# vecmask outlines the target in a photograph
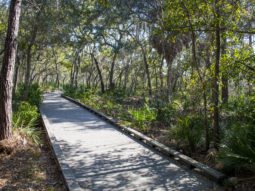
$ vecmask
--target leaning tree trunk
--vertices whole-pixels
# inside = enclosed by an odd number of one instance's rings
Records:
[[[12,0],[10,4],[7,35],[5,42],[5,50],[3,59],[3,63],[1,71],[0,82],[0,140],[6,139],[10,138],[12,134],[11,130],[12,126],[12,97],[13,75],[16,56],[17,46],[17,41],[19,26],[19,21],[21,9],[21,4],[22,0]]]
[[[105,93],[105,87],[103,79],[102,73],[100,69],[99,64],[97,60],[93,54],[91,55],[93,60],[92,59],[92,63],[94,60],[94,62],[96,66],[97,71],[99,76],[101,88],[101,93]]]

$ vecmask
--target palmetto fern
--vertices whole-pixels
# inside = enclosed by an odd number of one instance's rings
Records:
[[[237,126],[234,127],[230,130],[226,132],[226,137],[223,142],[220,152],[219,156],[219,160],[224,163],[225,167],[227,168],[241,169],[243,168],[248,169],[255,172],[255,126],[249,125]]]

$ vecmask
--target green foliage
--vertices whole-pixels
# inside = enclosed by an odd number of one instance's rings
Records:
[[[26,101],[32,105],[34,105],[38,107],[40,104],[42,100],[42,94],[43,92],[39,85],[40,84],[34,84],[30,85],[29,89],[29,93]],[[16,93],[15,98],[14,98],[16,102],[18,102],[22,101],[24,96],[25,86],[24,84],[19,84],[18,89]]]
[[[36,106],[30,104],[30,103],[24,101],[20,103],[16,111],[13,116],[13,120],[16,127],[19,126],[19,127],[35,125],[35,123],[39,117],[39,115],[38,110]]]
[[[126,93],[125,90],[118,88],[116,88],[110,91],[107,91],[105,95],[108,97],[112,97],[111,98],[116,100],[117,101],[121,101],[126,97]]]
[[[227,130],[226,135],[226,136],[223,141],[222,147],[221,147],[218,159],[224,164],[225,170],[229,171],[236,170],[244,169],[249,170],[255,172],[255,126],[253,125],[244,125],[240,126],[236,125],[231,128],[232,129]]]
[[[39,144],[40,140],[40,132],[36,127],[38,122],[39,116],[38,110],[36,106],[29,104],[31,103],[25,102],[21,102],[16,110],[13,115],[13,126],[16,131],[18,131],[27,137],[31,139],[34,143]]]
[[[90,98],[91,95],[93,95],[95,90],[91,89],[92,88],[87,88],[81,85],[82,86],[76,87],[69,85],[65,85],[64,87],[63,85],[63,90],[65,95],[78,99]]]
[[[175,103],[171,104],[160,104],[162,105],[158,106],[157,111],[156,120],[161,122],[165,124],[166,125],[172,125],[170,124],[174,122],[174,121],[178,111],[177,110],[176,106],[174,104]]]
[[[23,135],[28,138],[36,144],[39,145],[41,142],[41,138],[42,134],[40,130],[35,127],[26,127],[22,128],[17,128],[13,130],[16,131],[17,131]]]
[[[203,125],[203,120],[201,117],[197,116],[184,116],[186,117],[181,117],[177,120],[177,124],[173,127],[170,130],[170,137],[176,141],[178,145],[182,145],[187,146],[190,152],[194,152],[201,142],[202,141]]]
[[[145,104],[145,106],[141,108],[135,109],[137,108],[132,108],[128,109],[128,111],[131,115],[135,126],[140,129],[144,131],[147,131],[150,123],[156,120],[156,112],[154,108],[150,108],[148,104]]]
[[[55,90],[58,90],[57,84],[53,83],[46,83],[48,84],[41,85],[41,90],[44,92],[51,92]]]
[[[64,92],[64,94],[69,96],[72,97],[76,97],[76,89],[73,87],[69,85],[65,85],[63,86]]]
[[[28,97],[26,101],[23,101],[25,86],[24,84],[19,84],[16,94],[14,98],[14,104],[15,102],[13,117],[13,123],[14,131],[17,131],[24,136],[32,140],[35,144],[39,144],[40,142],[40,137],[41,133],[37,126],[38,125],[39,115],[38,109],[37,109],[40,104],[42,100],[42,92],[43,92],[41,88],[38,84],[32,84],[29,89],[29,92]]]
[[[219,157],[219,161],[224,162],[225,170],[230,171],[243,169],[250,170],[255,172],[255,97],[241,97],[238,99],[232,99],[229,103],[224,109],[227,114],[227,122],[225,134],[220,151]]]
[[[228,104],[224,106],[223,107],[223,112],[225,112],[227,116],[227,120],[228,124],[227,123],[227,128],[231,128],[233,124],[234,125],[236,124],[240,125],[245,124],[251,124],[255,125],[255,97],[253,96],[246,96],[244,95],[239,97],[233,98],[230,99]]]

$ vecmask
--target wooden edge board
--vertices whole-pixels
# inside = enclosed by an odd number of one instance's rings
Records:
[[[63,178],[64,178],[65,185],[68,191],[81,191],[85,190],[81,188],[74,175],[71,169],[68,164],[64,163],[62,160],[65,158],[63,153],[60,147],[56,142],[56,139],[54,135],[50,129],[49,128],[49,122],[47,118],[40,107],[39,109],[41,116],[43,125],[46,131],[46,134],[48,139],[56,161]]]
[[[64,98],[76,104],[81,106],[86,109],[109,122],[120,129],[137,138],[140,140],[143,140],[144,143],[154,148],[158,148],[159,150],[165,154],[172,156],[175,160],[181,161],[186,164],[196,168],[200,170],[206,175],[210,178],[219,183],[222,183],[227,177],[226,175],[214,169],[187,156],[171,148],[166,146],[143,134],[129,127],[124,126],[118,123],[118,121],[113,119],[112,117],[109,117],[102,113],[70,97],[64,95],[60,95]]]

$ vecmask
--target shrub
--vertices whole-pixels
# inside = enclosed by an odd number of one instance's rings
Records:
[[[36,106],[29,104],[31,103],[25,102],[21,102],[18,107],[13,116],[13,124],[14,130],[19,132],[30,139],[37,144],[39,145],[41,132],[36,128],[39,117],[39,114]]]
[[[32,105],[34,105],[39,106],[42,100],[42,95],[43,91],[42,90],[38,84],[32,84],[29,88],[29,93],[27,99],[24,101],[26,101]],[[18,89],[16,93],[15,98],[14,98],[16,102],[21,102],[19,101],[23,100],[25,88],[25,85],[23,84],[19,84]]]
[[[42,134],[40,130],[33,126],[34,127],[32,127],[26,126],[28,127],[19,128],[15,128],[14,131],[17,131],[24,136],[32,141],[36,144],[39,145],[41,142],[41,136]]]
[[[175,126],[170,129],[170,137],[176,141],[178,145],[183,145],[186,147],[188,147],[190,154],[195,151],[195,150],[201,142],[202,141],[203,127],[203,119],[198,116],[184,116],[186,117],[182,117],[178,118],[177,123]]]
[[[165,124],[165,125],[169,125],[173,122],[175,118],[177,113],[177,109],[171,104],[172,105],[161,106],[163,107],[158,107],[157,110],[156,120]]]
[[[222,142],[219,155],[218,157],[219,161],[223,162],[226,171],[230,171],[239,170],[243,169],[248,170],[255,172],[255,97],[242,97],[237,100],[231,100],[226,108],[224,108],[228,114],[228,118],[226,127],[225,132],[225,136]]]
[[[90,88],[87,88],[83,86],[81,86],[77,88],[74,87],[70,85],[67,85],[63,86],[63,88],[64,94],[73,98],[80,99],[89,98],[94,94],[95,90]]]
[[[36,106],[34,106],[27,102],[24,101],[19,104],[19,105],[16,112],[14,112],[13,119],[14,127],[28,127],[35,126],[37,121],[39,117],[39,114]]]
[[[124,89],[118,88],[113,89],[115,90],[107,90],[105,94],[103,95],[106,97],[113,99],[118,102],[122,102],[122,100],[126,97],[126,93]]]
[[[235,99],[231,99],[227,105],[223,107],[223,111],[227,114],[227,128],[230,128],[237,123],[241,125],[244,124],[255,124],[255,97],[245,97],[241,96],[241,97]]]
[[[152,103],[153,105],[156,109],[157,113],[156,119],[157,121],[162,123],[167,126],[169,126],[176,122],[177,117],[180,115],[180,111],[182,110],[182,105],[180,100],[176,99],[170,102],[162,99],[161,97],[160,99],[154,100],[156,101]]]
[[[42,84],[41,87],[43,91],[47,92],[51,92],[55,90],[58,90],[57,84],[53,83],[49,83],[45,84]],[[61,87],[60,88],[61,90]]]
[[[64,93],[65,95],[75,98],[76,96],[75,97],[76,93],[76,89],[73,87],[69,85],[64,85],[63,87]]]
[[[223,162],[225,170],[228,171],[239,170],[243,169],[248,170],[255,172],[255,126],[247,126],[245,125],[241,126],[237,125],[230,128],[232,129],[227,130],[225,140],[224,138],[223,143],[221,146],[220,152],[218,157],[219,161]]]
[[[131,115],[133,119],[134,124],[135,126],[143,131],[147,131],[148,129],[149,124],[154,121],[155,121],[156,117],[156,113],[154,108],[150,108],[146,103],[145,106],[142,108],[137,109],[133,108],[132,109],[128,109],[128,111]]]

